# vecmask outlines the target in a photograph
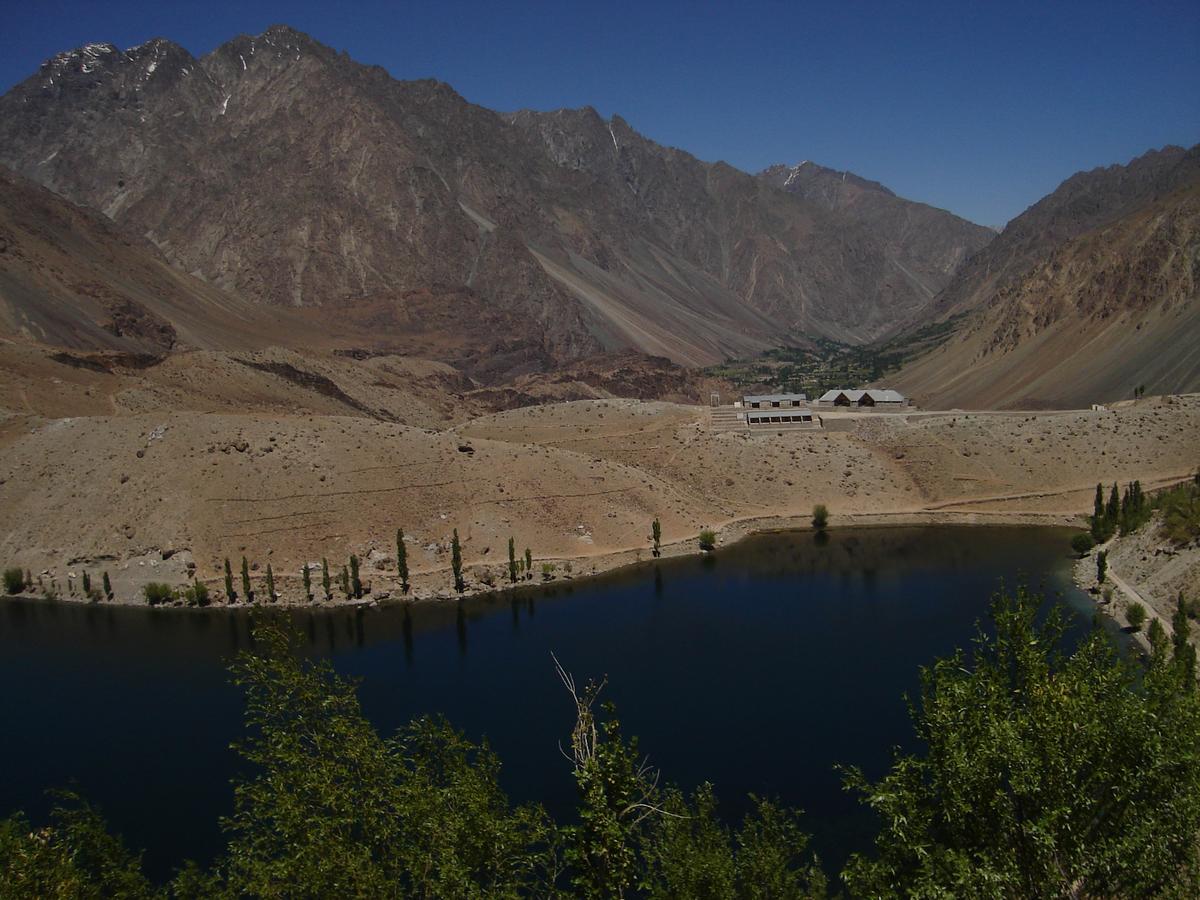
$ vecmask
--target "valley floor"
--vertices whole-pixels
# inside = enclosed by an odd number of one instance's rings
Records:
[[[877,414],[831,418],[826,429],[748,434],[715,430],[707,407],[608,399],[550,404],[473,417],[451,424],[417,426],[314,411],[152,411],[52,419],[13,412],[0,423],[0,566],[18,566],[57,584],[65,598],[84,572],[110,572],[118,602],[140,602],[141,586],[152,580],[180,584],[193,575],[209,582],[216,602],[223,602],[222,562],[248,557],[259,596],[269,562],[283,602],[304,602],[300,568],[327,558],[335,576],[352,552],[360,557],[372,599],[396,598],[395,533],[403,527],[416,598],[452,596],[449,547],[453,529],[459,530],[470,592],[507,582],[507,540],[532,551],[534,578],[578,577],[650,558],[650,522],[661,519],[665,554],[695,552],[698,531],[712,526],[724,544],[750,531],[805,526],[816,502],[829,506],[832,525],[921,523],[1078,522],[1090,511],[1096,482],[1139,480],[1148,488],[1169,484],[1195,472],[1200,434],[1200,394],[1143,400],[1106,411]]]

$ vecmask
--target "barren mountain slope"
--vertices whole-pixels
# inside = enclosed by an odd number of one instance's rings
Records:
[[[74,205],[0,166],[0,335],[79,349],[159,352],[176,347],[241,349],[297,339],[303,331],[297,318],[235,298],[169,266],[151,244],[118,231],[107,218]]]
[[[338,348],[363,356],[382,354],[436,358],[465,366],[480,365],[480,351],[486,352],[484,368],[517,369],[528,365],[531,350],[521,336],[526,325],[469,290],[440,288],[408,291],[387,304],[358,299],[340,307],[292,307],[252,302],[168,264],[155,246],[99,214],[76,205],[0,166],[0,337],[86,351],[112,350],[157,353],[198,348],[232,350],[278,346],[322,352]]]
[[[1200,147],[1184,148],[1172,146],[1150,151],[1125,165],[1114,165],[1076,174],[1010,222],[994,240],[967,261],[937,298],[934,313],[940,318],[990,304],[996,292],[1015,284],[1065,242],[1116,221],[1150,203],[1192,183],[1200,176]]]
[[[706,363],[772,345],[799,331],[862,342],[924,317],[930,292],[946,282],[945,261],[958,251],[938,244],[916,279],[898,279],[889,255],[896,238],[874,224],[772,188],[763,180],[647,141],[616,116],[606,123],[590,109],[502,116],[469,104],[443,83],[394,81],[380,68],[362,66],[291,29],[276,26],[258,37],[238,37],[200,60],[161,38],[124,52],[99,43],[58,55],[0,100],[0,162],[77,202],[98,209],[153,241],[171,262],[243,297],[286,305],[372,308],[374,328],[383,343],[412,325],[406,298],[422,295],[465,330],[453,362],[483,376],[543,370],[599,350],[632,347],[690,363]],[[474,325],[482,310],[490,317],[485,329]]]
[[[970,316],[949,341],[887,379],[926,407],[1033,408],[1044,406],[1077,406],[1129,397],[1141,385],[1150,393],[1173,393],[1200,390],[1200,172],[1189,185],[1148,202],[1120,218],[1058,245],[1022,276],[995,292],[989,303]]]
[[[844,171],[837,171],[806,161],[794,166],[776,165],[760,173],[760,178],[787,192],[835,212],[880,239],[880,253],[876,259],[878,292],[893,299],[886,305],[894,319],[894,328],[877,336],[886,337],[928,317],[929,302],[966,261],[995,238],[993,230],[969,222],[946,211],[898,197],[885,186]]]

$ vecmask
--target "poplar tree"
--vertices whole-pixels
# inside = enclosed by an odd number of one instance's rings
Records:
[[[661,544],[662,530],[660,521],[657,517],[653,520],[652,527],[653,555],[656,557],[660,556],[661,550]]]
[[[532,556],[530,548],[526,548],[524,554],[526,578],[532,578]]]
[[[103,572],[102,580],[103,588],[106,598],[111,601],[113,598],[113,592],[108,571]]]
[[[342,590],[347,600],[351,598],[351,588],[348,568],[344,565],[341,571],[340,582]]]
[[[225,558],[224,563],[224,584],[227,602],[233,602],[236,598],[236,594],[233,585],[233,578],[231,564],[229,558]]]
[[[254,592],[252,591],[247,558],[243,555],[241,566],[241,575],[243,594],[246,602],[254,603]]]
[[[509,572],[511,583],[515,584],[518,579],[518,568],[515,550],[515,541],[511,536],[508,541]]]
[[[91,582],[90,575],[86,570],[82,574],[82,582],[83,592],[86,597],[91,594]]]
[[[400,579],[402,592],[406,594],[410,591],[409,572],[407,560],[407,553],[403,530],[398,528],[396,535],[397,553],[397,562],[398,574]]]
[[[455,590],[461,594],[465,589],[465,585],[462,573],[462,558],[460,541],[457,529],[454,528],[451,547],[451,559]]]
[[[274,602],[276,598],[276,593],[272,567],[270,563],[268,562],[266,570],[266,584],[268,596],[267,602]]]
[[[305,562],[302,567],[302,575],[304,588],[307,602],[311,603],[313,599],[311,584],[311,577],[309,564]]]
[[[1106,580],[1107,564],[1107,551],[1098,551],[1097,558],[1097,581],[1102,584]]]
[[[363,592],[360,576],[359,561],[356,555],[351,554],[350,559],[350,571],[351,589],[355,599],[361,599]]]
[[[322,562],[322,583],[326,602],[332,601],[331,579],[327,559],[323,557]]]
[[[1187,613],[1187,607],[1181,595],[1172,619],[1173,636],[1172,634],[1173,655],[1176,665],[1179,667],[1184,686],[1191,686],[1195,684],[1197,667],[1197,651],[1195,646],[1189,642],[1190,628]]]
[[[1118,486],[1114,481],[1109,497],[1105,512],[1106,523],[1111,527],[1115,526],[1118,522],[1120,517],[1120,498]]]

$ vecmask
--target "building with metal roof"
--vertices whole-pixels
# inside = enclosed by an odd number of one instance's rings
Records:
[[[807,394],[801,393],[782,393],[780,394],[756,395],[748,395],[743,397],[743,406],[749,409],[794,408],[807,406],[808,402]]]
[[[900,393],[891,389],[844,390],[836,389],[825,392],[817,401],[819,406],[836,407],[882,408],[902,408],[909,405],[909,401]]]

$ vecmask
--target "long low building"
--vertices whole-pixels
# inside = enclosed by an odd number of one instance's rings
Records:
[[[778,409],[808,407],[808,396],[803,393],[779,393],[781,394],[757,395],[748,395],[743,397],[742,405],[748,409]]]
[[[747,410],[744,415],[747,426],[751,428],[771,425],[786,424],[816,424],[812,410],[806,407],[753,410]]]
[[[817,401],[819,406],[832,408],[901,409],[910,405],[909,400],[897,391],[889,389],[835,390],[826,391]]]

